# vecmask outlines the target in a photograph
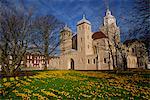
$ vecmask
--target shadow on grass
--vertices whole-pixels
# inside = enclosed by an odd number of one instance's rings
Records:
[[[15,75],[8,76],[2,72],[0,72],[0,78],[3,79],[1,78],[6,78],[15,77],[13,78],[18,77],[28,76],[26,77],[35,75],[40,71],[19,71],[14,74]]]

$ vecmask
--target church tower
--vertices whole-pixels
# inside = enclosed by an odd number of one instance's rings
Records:
[[[100,28],[101,31],[105,33],[106,37],[107,35],[108,37],[111,41],[113,41],[115,37],[116,41],[120,42],[120,30],[118,26],[117,27],[116,19],[113,15],[112,17],[111,10],[110,12],[109,8],[107,8],[106,15],[104,18],[103,26],[101,27]]]
[[[92,45],[92,37],[91,24],[86,18],[84,14],[83,17],[77,24],[77,35],[78,33],[77,37],[78,51],[83,54],[88,55],[89,55],[93,54]]]
[[[112,25],[112,23],[115,27],[116,25],[116,21],[115,17],[111,15],[111,11],[108,9],[107,8],[106,15],[104,18],[104,25],[105,27],[108,23],[108,25]]]
[[[72,48],[72,31],[66,24],[65,27],[61,30],[60,35],[60,46],[61,54],[64,54],[69,53],[69,52]]]

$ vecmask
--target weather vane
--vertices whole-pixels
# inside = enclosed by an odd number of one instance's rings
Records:
[[[106,9],[109,9],[109,0],[104,0],[104,2]]]

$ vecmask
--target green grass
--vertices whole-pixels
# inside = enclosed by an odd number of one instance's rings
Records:
[[[33,99],[33,100],[37,99],[41,100],[42,99],[84,99],[88,100],[95,99],[99,100],[100,99],[115,99],[113,100],[120,99],[150,99],[150,90],[149,77],[145,77],[145,75],[144,74],[140,75],[127,76],[121,75],[112,74],[101,72],[90,72],[70,71],[35,71],[36,74],[32,76],[26,77],[27,76],[21,77],[17,77],[15,80],[12,76],[9,81],[5,78],[1,79],[1,84],[0,82],[1,90],[1,94],[0,99],[11,99],[11,98],[15,100],[22,99]],[[150,75],[150,74],[146,74],[146,76]]]

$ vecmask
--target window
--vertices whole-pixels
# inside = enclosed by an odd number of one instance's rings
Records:
[[[81,27],[79,25],[79,30],[81,30]]]
[[[88,64],[90,64],[90,60],[88,58]]]
[[[93,63],[95,64],[95,59],[93,59]]]
[[[99,44],[100,43],[97,43],[97,47]]]
[[[94,46],[93,50],[94,48],[94,54],[98,53],[96,51],[96,46]]]
[[[106,58],[104,58],[104,63],[106,63]]]
[[[90,30],[90,27],[88,27],[88,30]]]
[[[84,26],[82,24],[82,29],[84,29]]]
[[[89,50],[89,46],[88,44],[88,48]]]
[[[143,66],[143,63],[141,61],[140,66]]]
[[[135,51],[133,47],[132,50],[133,54]]]
[[[82,39],[81,37],[81,41],[82,43]]]

